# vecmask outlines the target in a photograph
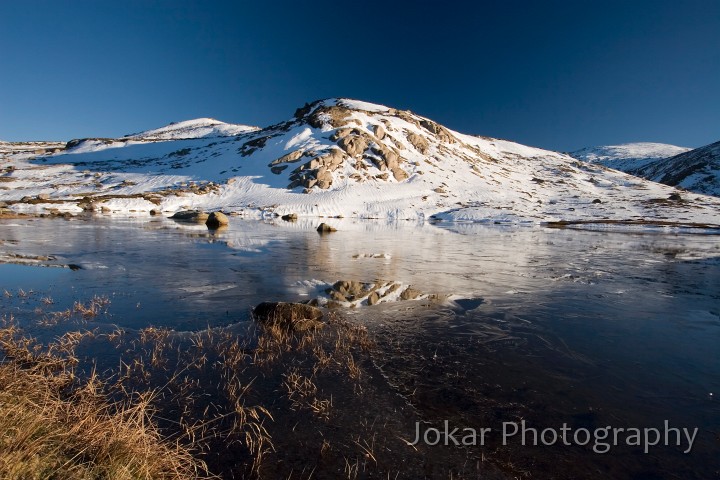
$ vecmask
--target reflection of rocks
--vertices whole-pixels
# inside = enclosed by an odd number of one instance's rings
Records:
[[[370,283],[355,281],[338,281],[331,287],[325,290],[326,297],[320,297],[317,303],[331,307],[336,306],[354,307],[362,305],[374,305],[388,302],[427,299],[438,300],[438,296],[425,294],[409,286],[404,285],[398,282],[392,282],[378,281]]]
[[[321,321],[324,313],[320,309],[306,304],[296,303],[274,302],[264,302],[256,306],[253,312],[253,316],[256,321],[267,326],[277,326],[283,329],[299,332],[321,328],[325,324]]]

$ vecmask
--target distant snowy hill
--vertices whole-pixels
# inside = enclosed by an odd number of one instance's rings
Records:
[[[703,193],[709,195],[720,196],[720,141],[712,144],[671,157],[650,163],[638,170],[637,174],[645,178],[672,186],[676,186],[694,192]]]
[[[126,136],[125,139],[144,140],[165,140],[192,139],[208,137],[232,136],[254,131],[259,130],[259,128],[245,125],[229,124],[210,118],[201,118],[197,119],[172,123],[164,127]]]
[[[616,145],[591,147],[572,152],[569,155],[577,159],[588,162],[601,164],[607,167],[633,174],[639,169],[650,163],[689,151],[689,148],[659,143],[639,142]]]
[[[0,161],[0,169],[5,167],[0,197],[12,210],[41,212],[51,210],[123,212],[173,211],[196,208],[267,217],[289,213],[307,217],[332,216],[367,218],[500,222],[587,221],[644,221],[720,223],[720,199],[697,195],[678,201],[675,189],[564,155],[498,139],[460,134],[411,112],[349,99],[329,99],[304,105],[289,120],[261,129],[251,129],[224,136],[204,132],[209,128],[217,133],[233,131],[204,118],[117,139],[89,139],[69,142],[64,152],[30,158],[26,155],[4,155]]]
[[[592,163],[596,163],[663,184],[680,187],[693,192],[716,196],[720,196],[720,142],[693,150],[688,148],[656,143],[634,143],[612,146],[590,147],[569,154],[577,159]]]
[[[143,143],[176,140],[189,140],[193,139],[235,136],[259,130],[259,128],[245,125],[231,124],[208,118],[197,119],[179,122],[175,122],[163,127],[125,136],[117,139],[113,138],[82,138],[70,140],[66,145],[67,150],[76,153],[84,153],[112,148],[118,148]]]

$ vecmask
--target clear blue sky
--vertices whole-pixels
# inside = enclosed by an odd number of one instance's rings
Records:
[[[195,117],[212,117],[228,122],[265,126],[289,118],[304,102],[327,97],[350,97],[414,111],[462,132],[504,138],[564,152],[586,146],[636,141],[654,141],[694,147],[720,140],[720,0],[478,1],[268,1],[122,1],[0,0],[0,140],[60,139],[94,136],[118,136]]]

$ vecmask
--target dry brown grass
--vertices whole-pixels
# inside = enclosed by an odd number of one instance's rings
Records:
[[[41,348],[31,339],[23,338],[15,327],[7,326],[0,331],[0,348],[4,354],[0,359],[0,445],[0,478],[11,480],[40,479],[197,479],[205,472],[204,465],[194,457],[191,449],[174,440],[163,438],[153,420],[153,392],[120,401],[111,401],[106,394],[103,381],[94,373],[81,382],[75,375],[74,347],[83,337],[82,333],[67,334],[47,349]]]
[[[208,477],[210,470],[227,478],[273,478],[276,449],[270,431],[279,432],[300,420],[325,426],[333,416],[333,390],[339,381],[349,380],[355,389],[361,382],[362,370],[356,358],[371,347],[366,330],[330,315],[326,328],[292,332],[275,325],[258,327],[257,334],[248,336],[231,329],[210,329],[189,333],[151,327],[135,332],[118,329],[104,333],[99,325],[88,330],[89,320],[104,313],[109,303],[107,298],[95,297],[87,302],[76,302],[73,308],[43,316],[40,326],[58,325],[85,330],[70,331],[48,344],[42,344],[18,328],[12,318],[0,318],[0,432],[11,432],[0,438],[0,479],[55,479],[163,479]],[[115,358],[98,373],[93,368],[92,351],[107,351]],[[316,438],[318,451],[333,456],[337,448],[324,438]],[[374,444],[358,441],[362,454]]]

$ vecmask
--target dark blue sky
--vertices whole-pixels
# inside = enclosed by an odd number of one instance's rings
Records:
[[[411,110],[461,132],[505,138],[540,147],[566,151],[588,146],[635,141],[654,141],[694,147],[720,140],[720,0],[590,1],[376,1],[346,2],[336,1],[100,1],[0,1],[0,140],[59,139],[93,136],[118,136],[204,115],[229,122],[263,126],[290,118],[298,106],[319,98],[344,96]]]

